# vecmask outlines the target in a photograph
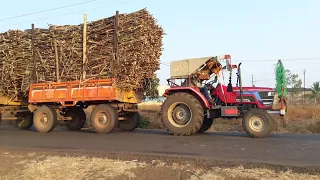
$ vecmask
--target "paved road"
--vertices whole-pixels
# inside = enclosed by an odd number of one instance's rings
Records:
[[[192,157],[209,158],[220,160],[225,160],[255,162],[261,162],[280,165],[303,166],[320,166],[320,135],[274,135],[265,139],[253,139],[248,137],[242,133],[211,133],[185,137],[178,137],[172,136],[163,131],[139,130],[132,132],[126,132],[118,131],[105,135],[96,134],[91,131],[71,132],[60,130],[47,134],[43,134],[33,131],[25,131],[13,129],[0,128],[0,148],[5,149],[15,149],[36,148],[51,149],[74,150],[81,150],[99,152],[115,152],[145,154],[152,154],[182,156]]]

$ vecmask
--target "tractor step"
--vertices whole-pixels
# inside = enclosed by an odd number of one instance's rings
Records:
[[[211,106],[211,109],[219,109],[223,106],[219,105],[215,105]]]

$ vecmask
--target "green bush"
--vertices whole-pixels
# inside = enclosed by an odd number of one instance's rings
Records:
[[[142,129],[147,129],[149,127],[150,121],[146,118],[142,116],[140,118],[140,122],[138,127]]]

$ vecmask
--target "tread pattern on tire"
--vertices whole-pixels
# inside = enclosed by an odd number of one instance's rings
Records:
[[[273,119],[270,115],[269,113],[264,110],[258,109],[250,109],[245,115],[242,120],[242,125],[244,130],[250,137],[255,138],[263,138],[269,136],[271,132],[272,128]],[[259,116],[263,118],[266,122],[266,126],[264,130],[265,131],[259,132],[254,132],[249,129],[251,128],[248,128],[246,122],[248,119],[249,118],[253,116]]]
[[[118,114],[115,109],[111,106],[107,104],[101,104],[97,106],[96,106],[91,113],[90,119],[92,128],[94,129],[96,133],[101,134],[106,134],[111,132],[117,127],[118,123]],[[111,124],[108,124],[110,125],[106,127],[102,127],[102,128],[96,125],[96,123],[94,119],[95,114],[96,116],[97,111],[101,111],[101,110],[105,111],[108,114],[110,119],[109,120]]]
[[[55,110],[52,107],[44,105],[38,108],[37,109],[34,114],[33,119],[33,123],[38,132],[45,133],[50,132],[54,130],[58,123],[57,118],[57,114]],[[42,129],[38,127],[37,126],[37,122],[36,124],[35,120],[37,117],[39,112],[53,113],[51,115],[52,115],[51,120],[53,121],[52,124],[52,125],[48,131],[46,128]],[[51,114],[47,115],[49,116]],[[51,119],[49,117],[47,118]]]
[[[176,136],[186,136],[196,134],[201,127],[203,122],[203,117],[204,115],[203,108],[200,102],[193,96],[187,93],[175,93],[171,95],[170,95],[162,105],[161,108],[161,120],[167,131],[172,134]],[[196,107],[196,111],[192,113],[195,113],[194,120],[195,121],[193,126],[191,127],[185,128],[187,127],[180,128],[180,132],[175,132],[168,127],[166,126],[166,122],[164,121],[168,121],[164,114],[168,115],[167,114],[168,109],[170,106],[170,103],[169,106],[169,107],[164,107],[167,106],[166,102],[168,102],[172,99],[176,101],[181,101],[178,99],[188,99],[194,104],[190,104],[189,106],[193,105]]]
[[[140,114],[137,112],[129,112],[131,113],[127,113],[126,116],[128,119],[123,121],[119,121],[118,125],[120,129],[124,130],[125,131],[132,131],[138,127],[139,126],[140,118]]]
[[[204,119],[203,123],[201,127],[198,131],[197,133],[198,133],[202,134],[200,133],[205,133],[209,128],[210,130],[211,125],[212,126],[214,119],[215,118],[210,118],[204,117]]]
[[[86,115],[83,109],[79,108],[72,108],[67,111],[66,115],[69,116],[68,112],[69,113],[79,117],[78,122],[73,122],[69,121],[66,123],[66,127],[71,131],[78,131],[82,129],[85,124],[86,120]]]
[[[16,122],[15,122],[17,127],[20,129],[24,129],[25,130],[31,128],[33,124],[33,113],[31,113],[27,115],[23,117],[24,118],[20,120],[16,120]]]

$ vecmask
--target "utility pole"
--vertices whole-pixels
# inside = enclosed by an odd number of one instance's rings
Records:
[[[303,72],[304,78],[304,83],[303,96],[303,105],[305,102],[305,78],[306,70],[304,68]]]
[[[255,82],[257,81],[254,81],[254,75],[252,73],[252,78],[251,83],[252,81],[252,87],[255,87]]]

